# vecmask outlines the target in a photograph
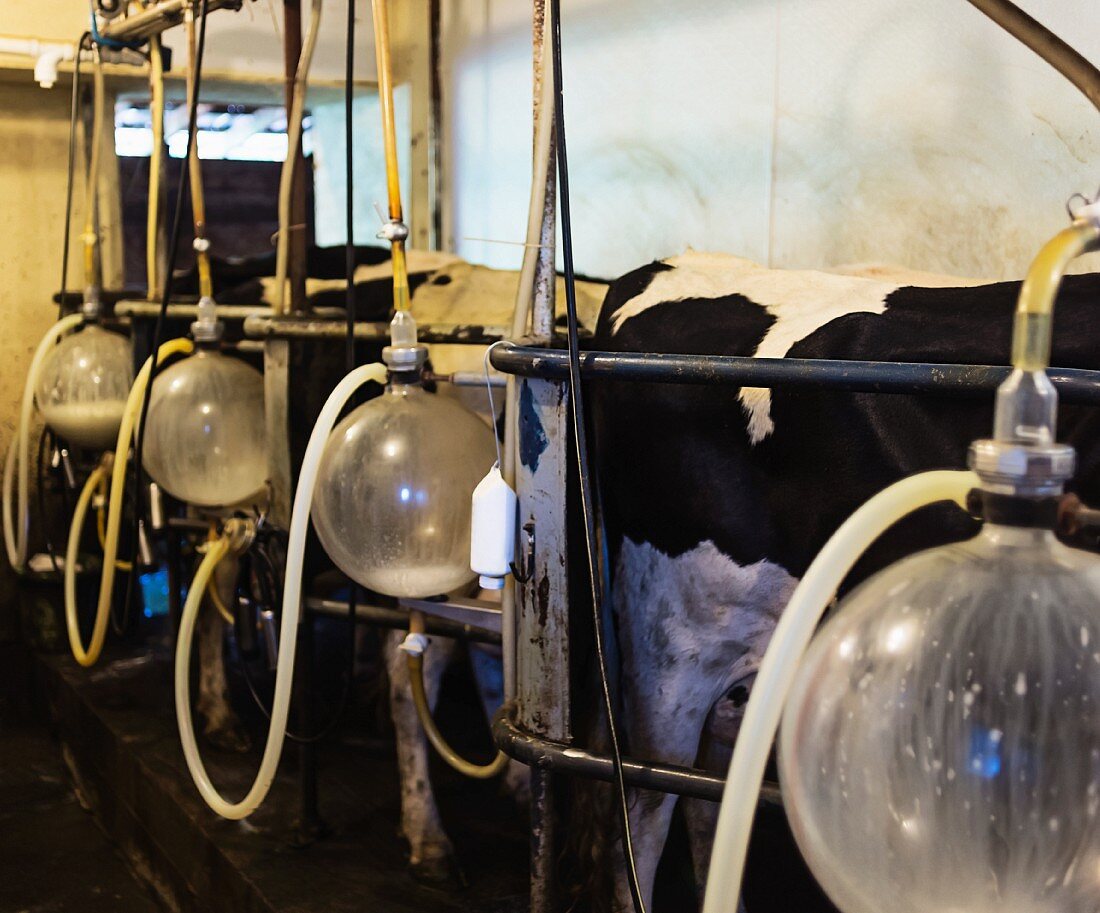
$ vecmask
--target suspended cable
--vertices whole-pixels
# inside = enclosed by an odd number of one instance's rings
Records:
[[[560,0],[551,0],[551,15],[558,187],[567,310],[570,402],[586,549],[586,567],[593,614],[593,632],[604,707],[607,714],[628,884],[636,913],[646,913],[635,862],[621,752],[603,642],[603,617],[593,491],[598,484],[594,469],[589,466],[586,426],[581,375],[577,307],[572,242],[566,136],[564,110],[560,23]]]

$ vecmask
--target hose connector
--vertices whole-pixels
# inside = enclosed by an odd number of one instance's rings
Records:
[[[222,528],[222,535],[227,540],[230,554],[237,555],[244,554],[255,540],[256,532],[256,523],[252,518],[234,517],[225,521]]]
[[[85,323],[94,323],[99,321],[102,315],[102,305],[99,286],[89,285],[84,290],[81,308],[81,314]]]
[[[384,222],[376,235],[377,238],[393,243],[406,241],[409,235],[409,228],[401,219],[391,218]]]
[[[410,632],[399,646],[400,650],[410,656],[420,657],[424,655],[429,644],[429,640],[425,634]]]
[[[1074,448],[1056,442],[1058,394],[1046,373],[1050,361],[1054,303],[1069,263],[1084,253],[1100,249],[1100,198],[1082,205],[1072,212],[1073,222],[1045,244],[1031,266],[1021,288],[1013,329],[1012,372],[996,391],[993,439],[973,442],[969,452],[969,465],[981,479],[983,491],[1036,499],[1060,494],[1076,468]]]
[[[1075,470],[1075,451],[1071,446],[1054,442],[1039,444],[1016,443],[992,439],[975,441],[970,446],[967,465],[980,477],[982,489],[991,493],[1030,498],[1042,498],[1060,495],[1063,491],[1065,482],[1072,478]]]
[[[216,304],[210,296],[203,296],[198,303],[198,318],[190,325],[190,331],[192,338],[196,343],[211,345],[215,344],[221,339],[224,332],[224,325],[217,316]]]
[[[383,349],[382,359],[391,372],[405,374],[412,372],[418,375],[427,360],[427,347],[418,342],[416,321],[408,310],[397,310],[390,324],[391,344]]]

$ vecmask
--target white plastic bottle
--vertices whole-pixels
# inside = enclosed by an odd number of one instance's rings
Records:
[[[494,590],[503,588],[505,577],[509,574],[514,556],[517,495],[503,479],[498,465],[494,465],[473,492],[472,503],[470,568],[480,576],[480,587]]]

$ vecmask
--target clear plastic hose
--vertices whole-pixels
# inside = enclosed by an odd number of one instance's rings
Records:
[[[13,569],[20,573],[25,567],[29,530],[29,441],[34,409],[34,392],[38,385],[39,374],[47,356],[60,339],[80,325],[83,319],[78,313],[61,319],[45,334],[34,353],[25,383],[18,424],[5,461],[3,485],[3,526],[8,559]],[[13,506],[16,469],[18,467],[18,521],[13,512]]]
[[[367,382],[386,383],[387,371],[384,365],[376,363],[357,368],[344,377],[325,402],[310,437],[303,460],[292,510],[287,556],[276,680],[268,736],[258,773],[246,796],[237,803],[227,801],[218,793],[204,767],[195,736],[190,708],[189,677],[191,646],[201,598],[217,560],[208,552],[191,587],[183,612],[177,642],[175,666],[175,695],[178,725],[185,759],[194,782],[203,798],[217,814],[230,819],[242,819],[254,812],[264,800],[274,779],[285,737],[290,702],[300,608],[305,544],[318,470],[330,433],[346,403],[357,390]]]
[[[866,549],[895,522],[925,505],[950,500],[965,508],[966,494],[980,484],[975,473],[964,471],[932,471],[905,478],[871,498],[837,530],[809,567],[779,620],[763,658],[737,738],[723,794],[706,891],[703,913],[733,913],[737,910],[748,843],[765,767],[788,693],[802,657],[826,609],[847,574]]]
[[[393,299],[395,312],[402,313],[409,309],[410,296],[405,255],[405,238],[408,229],[404,227],[399,174],[393,90],[393,76],[389,29],[387,0],[372,0],[372,6],[377,65],[377,74],[382,113],[384,150],[386,167],[389,218],[392,226],[400,226],[404,233],[396,232],[386,235],[391,244],[391,254],[393,274]]]
[[[102,570],[95,620],[91,642],[86,650],[79,642],[79,635],[74,636],[78,614],[76,583],[76,559],[82,527],[82,517],[75,516],[70,530],[64,581],[65,607],[74,657],[81,666],[88,667],[97,662],[105,640],[113,592],[128,456],[134,428],[138,418],[151,371],[152,359],[146,361],[131,387],[119,429],[112,469]],[[157,354],[158,365],[174,354],[189,354],[194,348],[190,339],[181,338],[162,343]]]
[[[276,275],[274,309],[276,313],[286,313],[289,309],[287,290],[287,278],[289,267],[290,233],[293,229],[291,224],[292,195],[299,148],[301,143],[305,101],[308,84],[308,76],[319,33],[323,0],[313,0],[308,34],[305,39],[296,69],[290,109],[288,113],[288,143],[286,157],[281,171],[278,201],[278,231],[276,255]]]

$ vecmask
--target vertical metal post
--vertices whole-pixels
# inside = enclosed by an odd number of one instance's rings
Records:
[[[565,524],[567,491],[568,417],[566,388],[561,383],[525,378],[517,383],[518,454],[516,480],[521,522],[534,524],[534,560],[530,579],[516,592],[516,694],[518,723],[531,732],[562,742],[571,740],[568,584],[568,556]],[[556,856],[551,772],[532,769],[530,910],[534,913],[551,913],[555,908],[553,868]],[[551,138],[532,310],[532,335],[545,345],[551,341],[555,319],[556,156]],[[548,11],[546,0],[533,0],[533,114],[537,125],[543,97],[544,63],[543,50]]]
[[[299,636],[294,683],[294,699],[297,707],[296,727],[301,737],[308,739],[317,731],[314,696],[315,647],[314,642],[313,615],[305,612],[299,626]],[[300,796],[300,814],[297,824],[296,842],[300,846],[309,845],[324,834],[325,826],[319,810],[317,781],[318,775],[316,742],[305,741],[298,744]]]
[[[518,404],[518,431],[519,457],[516,477],[521,521],[534,523],[534,557],[529,582],[517,587],[516,629],[517,720],[528,731],[565,743],[571,739],[568,580],[568,559],[565,522],[567,493],[568,437],[567,393],[564,384],[526,378],[519,381]],[[532,770],[530,907],[533,913],[550,913],[554,909],[553,868],[556,855],[553,832],[553,808],[550,771]]]
[[[554,913],[557,899],[555,889],[554,867],[555,823],[552,786],[553,774],[548,770],[536,766],[531,769],[531,836],[530,848],[531,886],[530,913]]]
[[[290,223],[286,228],[290,232],[289,245],[289,311],[300,311],[306,309],[307,205],[305,162],[301,144],[299,144],[291,192]],[[293,100],[295,75],[302,48],[301,11],[301,0],[284,0],[284,38],[285,104],[289,116]]]
[[[556,214],[556,147],[552,139],[546,179],[546,191],[540,240],[540,247],[535,276],[535,289],[532,320],[532,331],[535,339],[545,342],[551,340],[555,319],[556,275],[555,266]],[[544,70],[543,57],[543,42],[547,25],[548,8],[544,0],[534,0],[533,30],[534,94],[533,102],[534,120],[537,124],[542,99]]]
[[[517,686],[518,722],[536,735],[567,742],[571,737],[569,687],[568,563],[565,519],[567,495],[568,437],[567,392],[563,383],[523,377],[518,386],[519,462],[516,473],[521,522],[534,522],[534,561],[530,580],[517,589]]]
[[[272,522],[284,529],[289,528],[293,489],[289,437],[289,363],[290,357],[289,340],[269,338],[264,341],[264,368],[266,445],[271,501],[269,505],[269,514]]]

